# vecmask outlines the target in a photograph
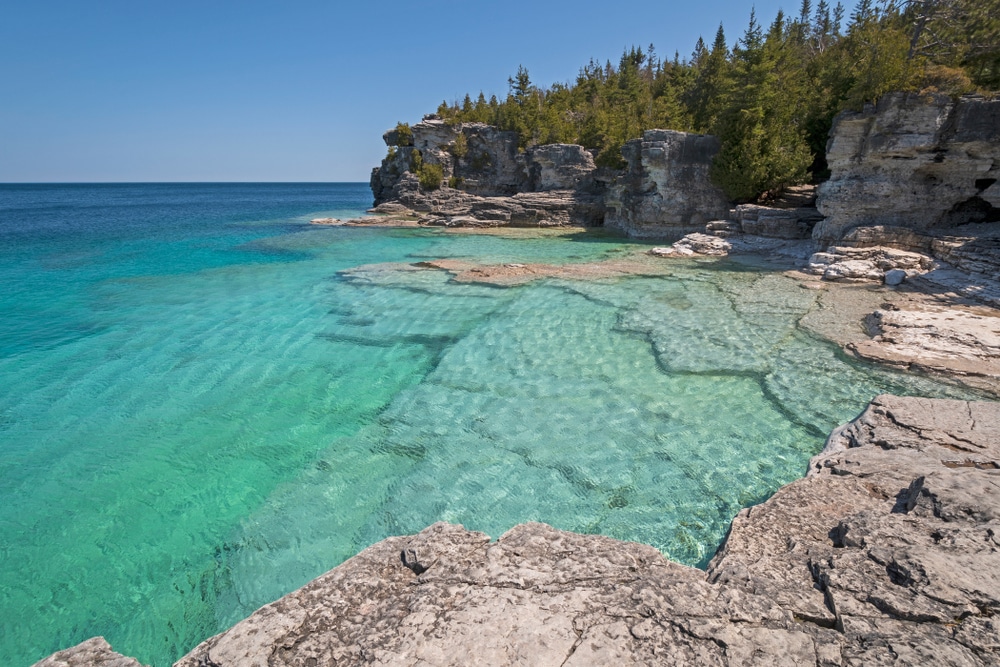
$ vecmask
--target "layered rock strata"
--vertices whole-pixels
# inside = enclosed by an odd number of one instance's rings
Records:
[[[980,308],[979,312],[953,308],[927,307],[919,310],[878,309],[865,318],[865,325],[872,339],[848,344],[847,349],[858,357],[918,372],[941,372],[960,377],[965,383],[1000,393],[1000,312]]]
[[[726,217],[730,204],[721,190],[710,182],[709,171],[713,158],[720,148],[716,137],[665,130],[647,130],[642,137],[625,143],[621,152],[627,163],[626,170],[609,188],[605,198],[607,211],[605,222],[607,227],[621,231],[631,237],[677,239],[686,234],[703,231],[709,221]]]
[[[412,141],[404,141],[394,129],[383,136],[390,153],[372,173],[371,186],[375,199],[375,212],[397,215],[406,212],[419,213],[423,224],[482,227],[505,226],[600,226],[603,222],[603,176],[589,152],[576,145],[556,144],[533,147],[522,153],[518,149],[517,135],[480,123],[450,124],[430,115],[411,128]],[[417,176],[422,164],[440,167],[442,176],[436,187],[424,187]]]
[[[634,237],[678,238],[691,231],[703,229],[706,222],[726,216],[730,204],[708,178],[708,170],[719,145],[715,137],[663,130],[649,130],[639,139],[626,143],[622,150],[628,166],[623,172],[596,167],[591,154],[581,146],[564,144],[539,145],[519,152],[516,135],[478,122],[450,125],[432,115],[411,128],[412,140],[403,140],[395,129],[383,135],[390,153],[372,173],[371,185],[375,200],[374,212],[398,214],[403,210],[419,213],[424,224],[480,227],[503,226],[607,226]],[[427,164],[441,167],[441,185],[423,186],[416,174]]]
[[[880,396],[852,423],[833,432],[823,452],[811,461],[808,476],[783,488],[764,504],[741,511],[707,572],[669,562],[651,547],[565,532],[540,524],[520,524],[493,543],[486,535],[439,523],[415,536],[388,538],[197,647],[177,663],[178,667],[339,664],[404,665],[584,665],[607,664],[736,665],[1000,665],[1000,404]]]
[[[948,96],[895,93],[884,96],[877,105],[862,112],[841,114],[835,121],[826,153],[832,177],[819,188],[818,209],[826,218],[814,229],[814,238],[824,245],[843,239],[854,228],[876,226],[896,228],[932,237],[944,230],[1000,220],[1000,101],[967,96],[955,102]],[[888,239],[878,239],[885,246]]]

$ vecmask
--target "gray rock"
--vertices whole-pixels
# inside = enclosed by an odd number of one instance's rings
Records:
[[[925,307],[920,310],[899,309],[895,310],[877,310],[865,317],[865,326],[872,339],[848,344],[847,349],[858,357],[914,371],[944,373],[964,383],[1000,395],[1000,319],[995,312],[958,306],[944,307]]]
[[[700,233],[693,233],[685,236],[669,247],[658,247],[650,250],[649,254],[666,257],[673,256],[690,256],[694,255],[715,256],[726,256],[732,249],[732,243],[721,237]]]
[[[860,113],[847,112],[836,118],[826,153],[832,177],[819,188],[817,207],[827,218],[815,227],[814,236],[823,245],[842,239],[849,230],[863,226],[895,226],[925,234],[966,224],[1000,221],[1000,101],[966,97],[956,102],[947,96],[896,93],[884,96],[877,106]]]
[[[57,652],[34,664],[33,667],[143,667],[138,661],[115,652],[103,637],[93,637],[73,647]]]
[[[779,208],[748,204],[744,204],[736,207],[732,214],[744,233],[762,237],[786,239],[790,240],[811,238],[814,226],[822,217],[815,207]]]
[[[906,271],[899,269],[892,269],[885,272],[884,283],[889,286],[898,286],[904,282],[906,278]]]
[[[539,523],[520,524],[492,543],[486,535],[439,522],[416,535],[384,540],[200,645],[176,663],[177,667],[286,666],[332,664],[397,665],[596,665],[995,665],[1000,663],[1000,492],[1000,403],[905,398],[879,395],[857,419],[835,431],[802,479],[784,487],[763,504],[742,510],[706,572],[669,562],[653,548],[594,535],[572,534]],[[68,665],[60,652],[41,664]]]
[[[762,505],[741,511],[707,572],[670,563],[651,547],[559,531],[539,523],[517,526],[492,544],[485,535],[437,523],[418,535],[387,539],[192,650],[178,665],[422,664],[561,665],[619,664],[736,665],[1000,664],[1000,629],[994,620],[1000,607],[1000,497],[996,490],[1000,453],[1000,404],[878,396],[856,421],[836,432],[805,478],[787,486]]]
[[[677,239],[686,234],[703,231],[707,222],[727,217],[729,203],[723,193],[710,181],[708,174],[712,160],[719,149],[718,139],[711,136],[664,130],[647,130],[642,138],[626,142],[621,151],[627,162],[626,172],[609,188],[605,197],[607,209],[605,225],[633,237]]]

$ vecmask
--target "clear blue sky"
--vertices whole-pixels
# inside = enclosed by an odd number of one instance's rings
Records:
[[[364,181],[385,153],[380,134],[399,120],[415,122],[445,99],[453,101],[467,92],[506,95],[508,78],[522,63],[538,85],[570,81],[590,58],[616,61],[625,47],[655,44],[660,55],[689,55],[700,34],[710,43],[721,20],[731,45],[746,26],[752,4],[766,26],[780,7],[795,15],[799,8],[773,0],[700,0],[692,2],[618,2],[519,0],[487,3],[443,1],[303,2],[225,2],[216,0],[108,1],[3,0],[0,24],[0,182],[127,181]]]

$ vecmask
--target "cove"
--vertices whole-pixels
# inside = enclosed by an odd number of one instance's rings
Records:
[[[485,263],[598,261],[646,251],[647,246],[592,232],[563,235],[460,235],[432,229],[316,228],[309,217],[358,213],[368,204],[365,185],[49,186],[0,188],[0,255],[5,293],[0,298],[0,610],[0,653],[17,666],[94,635],[104,635],[116,649],[153,665],[167,665],[200,641],[384,537],[414,532],[443,519],[496,536],[517,523],[536,519],[564,529],[648,543],[684,564],[705,565],[738,509],[761,501],[801,473],[832,427],[853,418],[876,393],[969,397],[955,387],[853,361],[798,323],[817,307],[816,296],[779,272],[725,261],[679,261],[662,274],[589,280],[547,279],[507,288],[455,282],[447,272],[413,265],[447,257]]]

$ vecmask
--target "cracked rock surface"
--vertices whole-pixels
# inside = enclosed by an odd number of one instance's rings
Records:
[[[823,452],[812,460],[808,476],[783,488],[763,504],[741,511],[707,572],[673,563],[649,546],[560,531],[539,523],[520,524],[493,543],[483,534],[439,522],[416,535],[386,539],[195,648],[176,666],[445,665],[1000,665],[1000,403],[904,398],[886,395],[876,397],[861,416],[832,434]]]

